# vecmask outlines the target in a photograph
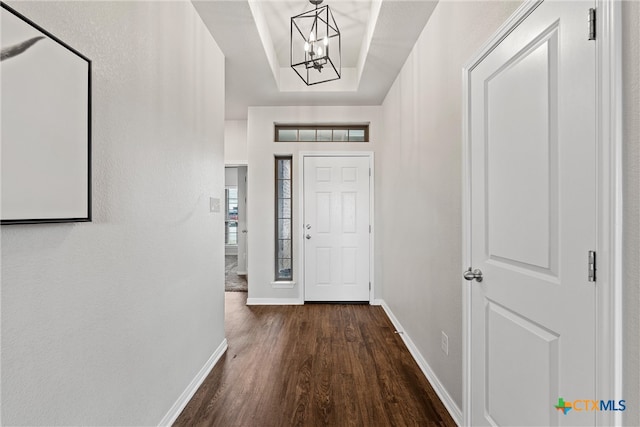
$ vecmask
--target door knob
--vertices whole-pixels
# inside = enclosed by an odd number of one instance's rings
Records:
[[[305,227],[307,230],[310,229],[311,229],[311,224],[306,224]]]
[[[311,239],[311,235],[307,234],[306,234],[305,238],[307,239]]]
[[[247,233],[247,230],[242,230],[242,233]]]
[[[469,269],[464,272],[463,275],[464,279],[470,281],[475,280],[478,282],[482,282],[483,278],[483,274],[480,269],[476,269],[472,271],[471,267],[469,267]]]

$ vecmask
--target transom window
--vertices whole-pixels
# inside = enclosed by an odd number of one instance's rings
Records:
[[[275,124],[275,142],[369,142],[369,124],[355,125],[285,125]]]

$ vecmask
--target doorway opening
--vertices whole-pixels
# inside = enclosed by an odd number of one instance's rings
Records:
[[[246,219],[247,183],[247,166],[226,166],[225,171],[225,202],[224,206],[225,222],[225,292],[248,292],[247,267],[247,223]]]

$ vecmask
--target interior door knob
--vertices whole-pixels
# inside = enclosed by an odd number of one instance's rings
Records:
[[[469,267],[469,269],[464,272],[463,275],[464,279],[470,281],[475,280],[478,282],[482,282],[483,278],[483,274],[480,269],[476,269],[472,271],[471,267]]]
[[[305,238],[307,239],[311,239],[311,235],[310,234],[306,234]]]

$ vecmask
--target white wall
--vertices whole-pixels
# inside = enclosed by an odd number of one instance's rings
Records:
[[[225,167],[225,186],[228,187],[237,187],[238,183],[238,168],[236,167]]]
[[[228,165],[246,165],[248,161],[247,136],[247,120],[226,120],[224,130],[225,163]]]
[[[383,103],[384,141],[378,158],[380,182],[377,198],[381,211],[378,227],[381,237],[379,259],[382,265],[383,298],[458,407],[462,408],[462,298],[460,285],[461,265],[462,135],[462,67],[468,60],[518,6],[519,2],[446,2],[440,1]],[[449,356],[440,351],[441,330],[449,336]]]
[[[9,4],[92,59],[93,141],[93,223],[1,227],[2,255],[2,421],[4,425],[157,425],[224,338],[224,315],[223,216],[209,213],[209,196],[223,198],[224,57],[190,2],[13,2]]]
[[[300,287],[300,273],[299,241],[302,224],[299,209],[298,185],[301,181],[299,173],[298,156],[301,151],[375,151],[382,145],[381,107],[359,106],[361,107],[250,107],[248,111],[248,223],[249,227],[248,240],[248,275],[250,300],[276,298],[280,300],[301,300],[303,296]],[[274,200],[274,155],[293,155],[293,252],[294,256],[293,273],[293,280],[296,284],[293,289],[276,289],[271,284],[274,279],[274,254],[275,240],[274,217],[275,213]],[[355,123],[370,122],[370,143],[294,143],[274,142],[274,125],[276,123]],[[375,287],[374,292],[380,293],[380,289]]]
[[[624,257],[623,262],[624,339],[624,385],[622,398],[626,399],[631,410],[624,411],[625,424],[631,426],[640,426],[640,413],[637,409],[640,404],[640,251],[640,3],[636,1],[626,1],[622,3],[623,27],[623,96],[624,100],[623,135],[624,139],[623,160],[624,177],[623,240]]]

